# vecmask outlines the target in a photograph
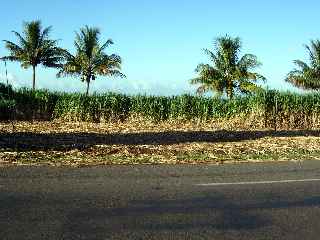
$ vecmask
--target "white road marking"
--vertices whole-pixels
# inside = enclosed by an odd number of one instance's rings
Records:
[[[220,186],[237,185],[250,185],[267,184],[285,183],[290,183],[307,182],[315,182],[320,181],[320,179],[299,179],[295,180],[287,180],[269,181],[265,181],[247,182],[238,182],[220,183],[212,183],[196,184],[196,186]]]

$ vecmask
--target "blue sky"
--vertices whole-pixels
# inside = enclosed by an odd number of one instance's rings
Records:
[[[31,20],[40,19],[45,26],[53,25],[52,38],[60,39],[60,45],[72,52],[75,32],[84,25],[100,27],[103,39],[113,38],[115,44],[107,51],[119,54],[123,59],[123,72],[127,75],[127,79],[120,79],[98,78],[91,86],[91,90],[100,92],[113,91],[133,94],[142,93],[168,95],[194,92],[195,88],[189,85],[188,80],[195,76],[194,70],[198,63],[209,61],[201,49],[205,48],[211,48],[214,38],[227,34],[241,37],[243,44],[243,53],[254,53],[264,65],[258,71],[268,78],[268,87],[284,90],[292,88],[284,82],[285,75],[293,68],[292,59],[299,59],[307,60],[303,44],[307,43],[312,39],[320,38],[319,17],[320,1],[314,0],[271,0],[267,1],[245,0],[231,0],[227,1],[205,0],[192,1],[184,0],[171,1],[167,0],[156,1],[128,0],[80,0],[76,1],[56,0],[51,1],[35,0],[13,0],[2,2],[0,33],[1,39],[16,41],[10,30],[22,31],[22,22]],[[56,70],[37,68],[37,87],[63,91],[85,91],[85,84],[76,79],[66,78],[56,79]],[[9,63],[8,68],[10,81],[16,86],[31,86],[31,70],[21,69],[17,63]],[[4,81],[4,65],[0,64],[0,81]],[[0,56],[6,55],[7,51],[1,43],[0,48]]]

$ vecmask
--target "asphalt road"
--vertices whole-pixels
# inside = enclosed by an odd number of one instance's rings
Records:
[[[218,240],[223,239],[263,239],[318,240],[320,235],[320,179],[320,161],[307,161],[300,165],[296,163],[224,165],[220,166],[123,166],[84,168],[14,167],[0,168],[0,239],[2,240],[75,239],[210,239]]]

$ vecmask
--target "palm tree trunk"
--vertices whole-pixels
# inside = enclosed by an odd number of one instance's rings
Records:
[[[87,97],[89,94],[89,89],[90,81],[88,78],[86,81],[87,85],[86,94]]]
[[[35,86],[36,76],[36,66],[32,66],[33,70],[33,83],[32,87],[33,91],[35,90]]]
[[[231,100],[232,99],[234,94],[233,90],[233,86],[230,84],[231,85],[227,86],[227,97]]]

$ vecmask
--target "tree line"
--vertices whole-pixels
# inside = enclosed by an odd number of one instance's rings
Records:
[[[17,38],[17,43],[6,40],[4,40],[5,46],[9,53],[8,55],[0,58],[4,61],[16,61],[20,63],[22,68],[32,68],[33,75],[32,82],[32,89],[35,90],[36,80],[36,69],[38,65],[57,69],[57,77],[74,76],[86,83],[86,95],[88,95],[91,81],[95,80],[99,76],[112,76],[124,78],[126,76],[121,72],[122,60],[120,56],[116,54],[109,55],[105,52],[108,47],[114,43],[110,38],[105,42],[100,41],[101,34],[99,28],[86,26],[80,29],[76,34],[74,42],[75,53],[73,54],[67,50],[58,46],[58,40],[51,40],[50,35],[52,27],[43,28],[40,20],[23,23],[23,33],[12,31]],[[242,44],[240,38],[226,35],[215,40],[213,50],[204,49],[204,53],[208,55],[211,61],[211,64],[205,63],[199,64],[196,69],[197,77],[190,80],[190,84],[195,84],[199,86],[197,90],[199,94],[209,91],[215,92],[220,95],[225,95],[231,99],[237,93],[245,94],[257,92],[263,88],[258,84],[267,81],[265,77],[254,70],[261,66],[261,62],[259,62],[257,56],[250,54],[246,54],[240,56]],[[310,44],[305,46],[309,56],[309,64],[299,60],[294,60],[295,68],[288,74],[285,80],[297,87],[304,89],[320,89],[320,40],[312,40]]]
[[[115,54],[108,55],[105,51],[107,47],[113,44],[113,41],[110,39],[103,43],[100,42],[100,31],[98,28],[85,26],[77,32],[74,40],[75,54],[70,53],[69,51],[58,46],[58,41],[50,39],[49,35],[53,27],[43,28],[40,21],[31,21],[23,24],[23,34],[13,31],[19,42],[15,43],[4,39],[5,46],[10,55],[0,58],[6,61],[16,61],[21,63],[21,67],[26,68],[31,67],[33,72],[33,80],[32,89],[35,90],[36,78],[36,69],[39,64],[45,67],[58,69],[57,77],[70,76],[78,77],[87,84],[86,94],[88,95],[89,91],[90,82],[96,79],[97,75],[126,77],[121,72],[121,57]]]

